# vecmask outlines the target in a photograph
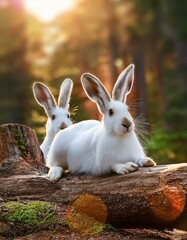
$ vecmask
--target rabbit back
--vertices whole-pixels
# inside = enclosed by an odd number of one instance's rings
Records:
[[[133,132],[124,138],[122,137],[116,137],[112,135],[108,134],[103,123],[98,121],[92,120],[88,120],[90,121],[85,121],[75,124],[64,130],[59,132],[56,136],[52,144],[47,161],[47,167],[59,166],[63,168],[68,168],[71,172],[76,173],[85,173],[93,175],[100,175],[112,172],[111,171],[111,166],[116,163],[126,163],[130,161],[135,162],[141,157],[145,156],[144,152],[138,140],[135,136]]]
[[[68,168],[74,172],[78,172],[76,170],[78,167],[78,163],[82,160],[86,158],[87,153],[87,151],[89,155],[89,146],[91,141],[92,143],[91,137],[92,139],[92,134],[90,134],[91,131],[95,132],[95,130],[100,123],[99,121],[94,120],[91,120],[87,121],[83,121],[79,123],[77,123],[57,133],[51,145],[49,153],[47,159],[46,163],[49,168],[57,165],[63,167],[63,168],[67,166]],[[72,165],[72,168],[69,167]]]

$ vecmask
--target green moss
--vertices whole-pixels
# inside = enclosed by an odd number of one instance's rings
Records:
[[[14,138],[17,144],[19,149],[23,156],[26,156],[27,154],[27,144],[25,138],[24,138],[22,133],[20,129],[19,128],[19,127],[14,126],[12,129],[14,136]]]
[[[56,214],[54,210],[55,206],[49,203],[40,201],[33,201],[27,204],[23,204],[16,202],[9,202],[2,205],[1,204],[0,210],[1,208],[2,216],[3,220],[9,222],[13,222],[25,224],[29,227],[36,228],[45,228],[52,224],[56,219]]]

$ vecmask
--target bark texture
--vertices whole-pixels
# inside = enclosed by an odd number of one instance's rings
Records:
[[[35,132],[30,128],[26,126],[18,124],[4,124],[0,126],[0,167],[1,165],[0,172],[1,176],[7,176],[21,174],[26,174],[34,172],[38,172],[40,170],[45,172],[45,167],[42,154],[39,145]]]

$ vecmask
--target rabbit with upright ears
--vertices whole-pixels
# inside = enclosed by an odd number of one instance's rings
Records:
[[[73,125],[56,135],[50,149],[46,164],[50,169],[48,175],[49,179],[54,181],[60,179],[63,173],[66,168],[75,173],[84,173],[94,175],[100,175],[110,173],[112,170],[118,174],[126,174],[137,170],[139,166],[143,166],[147,167],[156,165],[155,163],[151,158],[147,157],[134,131],[135,125],[133,119],[128,110],[128,106],[126,104],[126,99],[132,88],[134,77],[134,65],[130,64],[119,76],[112,91],[112,99],[103,85],[96,77],[89,73],[82,74],[81,80],[84,90],[89,98],[97,104],[99,110],[103,116],[102,121],[90,120],[84,121]]]
[[[68,79],[65,79],[61,85],[58,100],[58,105],[56,102],[51,92],[47,86],[39,82],[35,82],[33,85],[33,90],[34,96],[38,104],[42,106],[44,108],[48,118],[46,126],[46,135],[43,142],[40,146],[41,149],[43,153],[45,161],[47,159],[47,155],[50,148],[50,146],[56,134],[61,130],[66,128],[71,125],[72,125],[72,121],[70,119],[70,114],[68,110],[69,106],[70,97],[72,90],[73,84],[72,80]]]

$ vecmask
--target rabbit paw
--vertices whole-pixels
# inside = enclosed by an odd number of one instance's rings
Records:
[[[131,172],[133,172],[137,170],[138,170],[138,165],[134,163],[130,162],[123,164],[116,164],[112,166],[112,171],[113,169],[116,173],[121,174],[127,174]]]
[[[157,165],[156,164],[151,158],[147,157],[143,158],[142,158],[138,160],[138,165],[142,167],[149,167]]]
[[[59,180],[62,176],[64,171],[63,172],[63,168],[56,166],[52,167],[51,167],[48,173],[48,177],[50,181],[55,181]]]

